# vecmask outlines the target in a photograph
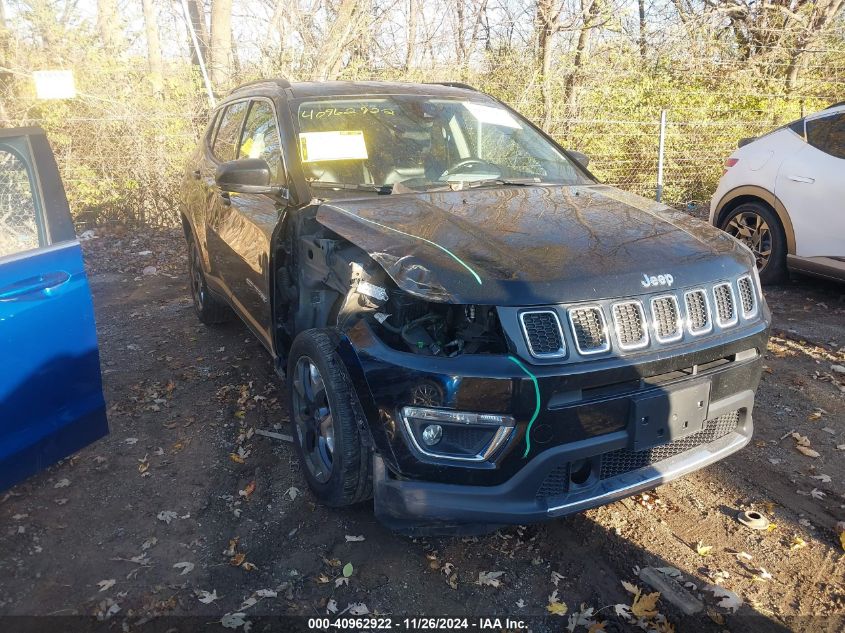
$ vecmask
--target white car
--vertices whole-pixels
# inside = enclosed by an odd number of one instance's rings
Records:
[[[845,101],[789,124],[761,137],[740,142],[740,147],[725,161],[725,171],[711,202],[710,222],[747,244],[755,254],[762,283],[774,283],[782,279],[788,269],[845,281]]]

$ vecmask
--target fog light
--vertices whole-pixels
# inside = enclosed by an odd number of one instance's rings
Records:
[[[436,424],[432,424],[425,427],[422,433],[422,441],[428,446],[432,446],[438,443],[441,439],[443,430],[441,426]]]

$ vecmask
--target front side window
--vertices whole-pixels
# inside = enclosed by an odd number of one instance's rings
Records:
[[[265,160],[269,165],[274,183],[283,184],[284,178],[281,154],[281,143],[274,108],[266,101],[254,101],[248,115],[241,140],[238,158],[259,158]]]
[[[222,162],[230,161],[235,159],[242,126],[248,105],[247,100],[229,105],[224,112],[215,139],[212,151],[215,158]]]
[[[38,212],[33,192],[28,166],[15,152],[0,147],[0,258],[40,247]]]
[[[845,159],[845,112],[806,121],[807,141],[816,148],[835,157]]]
[[[293,102],[291,107],[296,123],[300,157],[306,176],[312,187],[373,188],[385,192],[419,191],[461,185],[496,185],[518,180],[521,184],[582,184],[591,182],[588,176],[522,118],[493,100],[480,96],[476,99],[437,98],[414,95],[392,95],[373,97],[343,97]]]

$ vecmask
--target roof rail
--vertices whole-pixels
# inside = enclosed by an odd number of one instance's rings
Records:
[[[461,82],[453,82],[447,81],[445,82],[429,82],[430,84],[435,85],[441,85],[449,87],[465,89],[474,91],[478,92],[478,89],[468,84]]]
[[[280,77],[275,78],[268,78],[260,79],[242,84],[231,90],[228,94],[230,95],[240,91],[246,88],[261,84],[273,84],[282,89],[290,88],[290,83],[286,78]]]

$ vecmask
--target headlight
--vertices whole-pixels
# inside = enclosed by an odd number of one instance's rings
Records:
[[[478,413],[417,407],[405,407],[400,411],[405,429],[413,447],[420,453],[429,457],[451,460],[480,462],[491,458],[513,432],[515,421],[512,416],[487,413]]]

